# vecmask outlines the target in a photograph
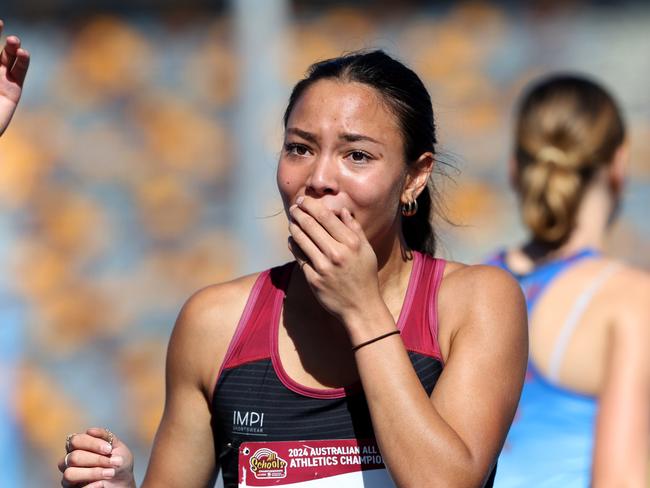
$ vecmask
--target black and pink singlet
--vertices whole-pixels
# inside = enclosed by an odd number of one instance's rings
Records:
[[[283,301],[294,262],[261,273],[253,287],[241,318],[222,365],[212,401],[212,426],[216,443],[215,448],[226,488],[254,486],[333,487],[339,488],[366,487],[380,488],[393,486],[374,440],[374,433],[365,397],[361,388],[315,389],[298,384],[285,372],[278,353],[278,331]],[[413,366],[426,392],[430,395],[443,367],[437,336],[437,295],[444,269],[444,262],[413,251],[414,262],[402,309],[397,325]]]

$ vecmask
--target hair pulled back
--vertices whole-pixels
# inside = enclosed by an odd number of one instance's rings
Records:
[[[403,141],[406,164],[410,166],[425,152],[435,153],[436,138],[433,111],[430,96],[419,77],[410,69],[381,50],[375,50],[366,52],[357,52],[315,63],[309,69],[306,76],[294,86],[284,116],[284,128],[296,103],[307,88],[322,79],[332,79],[344,82],[355,82],[364,84],[374,88],[397,118]],[[406,218],[402,217],[402,230],[406,243],[409,248],[433,255],[435,251],[435,235],[431,222],[434,191],[431,179],[417,199],[418,211],[414,216]]]
[[[575,225],[577,211],[585,189],[597,171],[613,161],[616,151],[624,143],[625,133],[624,122],[615,100],[605,89],[592,80],[576,75],[555,75],[539,82],[530,88],[520,103],[516,126],[514,154],[518,169],[516,185],[520,197],[523,219],[537,241],[557,246],[568,238]]]

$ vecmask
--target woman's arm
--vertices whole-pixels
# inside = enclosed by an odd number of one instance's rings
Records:
[[[14,113],[21,96],[23,84],[25,79],[29,64],[30,55],[25,49],[21,48],[21,42],[19,38],[15,36],[9,36],[6,40],[5,44],[0,53],[0,136],[4,133]],[[5,24],[0,19],[0,35]]]
[[[208,391],[206,387],[206,356],[211,348],[206,345],[212,341],[207,325],[219,323],[218,311],[219,307],[215,307],[215,293],[204,290],[191,298],[181,311],[170,339],[167,356],[165,409],[154,442],[148,467],[142,487],[204,487],[214,483],[216,469],[213,434],[211,430]]]
[[[425,393],[412,367],[401,340],[382,341],[359,350],[356,354],[357,363],[368,401],[378,442],[383,456],[398,487],[444,486],[449,487],[481,487],[495,462],[515,413],[524,378],[527,355],[527,336],[525,306],[518,285],[508,276],[499,270],[485,267],[470,267],[454,271],[444,279],[441,291],[439,315],[449,336],[445,366],[430,398]]]
[[[444,277],[439,297],[439,315],[446,331],[440,341],[446,348],[446,365],[429,399],[417,377],[401,340],[394,335],[361,348],[355,352],[357,365],[369,406],[375,432],[385,462],[398,487],[456,486],[481,486],[495,461],[515,412],[523,382],[527,359],[527,331],[524,299],[516,282],[506,273],[491,267],[463,267]],[[294,252],[312,289],[323,306],[340,319],[347,328],[352,344],[359,344],[395,329],[395,323],[378,290],[376,258],[357,221],[344,208],[340,220],[314,199],[304,198],[299,205],[292,207],[290,228]]]
[[[650,439],[650,277],[639,272],[632,272],[631,281],[628,286],[618,287],[624,292],[621,297],[622,306],[617,312],[610,327],[608,355],[604,382],[599,400],[593,468],[593,487],[647,487],[649,479]]]

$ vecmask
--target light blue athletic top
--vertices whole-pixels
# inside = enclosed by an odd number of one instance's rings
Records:
[[[557,384],[560,365],[573,331],[592,297],[614,270],[611,265],[580,295],[561,330],[552,355],[548,375],[543,376],[530,359],[518,410],[499,459],[494,488],[526,487],[581,488],[589,487],[597,402],[596,398],[571,391]],[[578,262],[598,256],[597,251],[586,249],[568,258],[544,264],[527,275],[518,275],[508,268],[505,262],[505,251],[487,262],[511,272],[518,280],[525,294],[529,316],[545,289],[555,278]]]

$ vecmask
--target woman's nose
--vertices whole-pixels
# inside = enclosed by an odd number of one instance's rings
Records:
[[[336,194],[338,191],[338,171],[336,163],[334,159],[326,156],[321,155],[315,160],[308,178],[306,191],[309,196],[321,196],[329,194]]]

